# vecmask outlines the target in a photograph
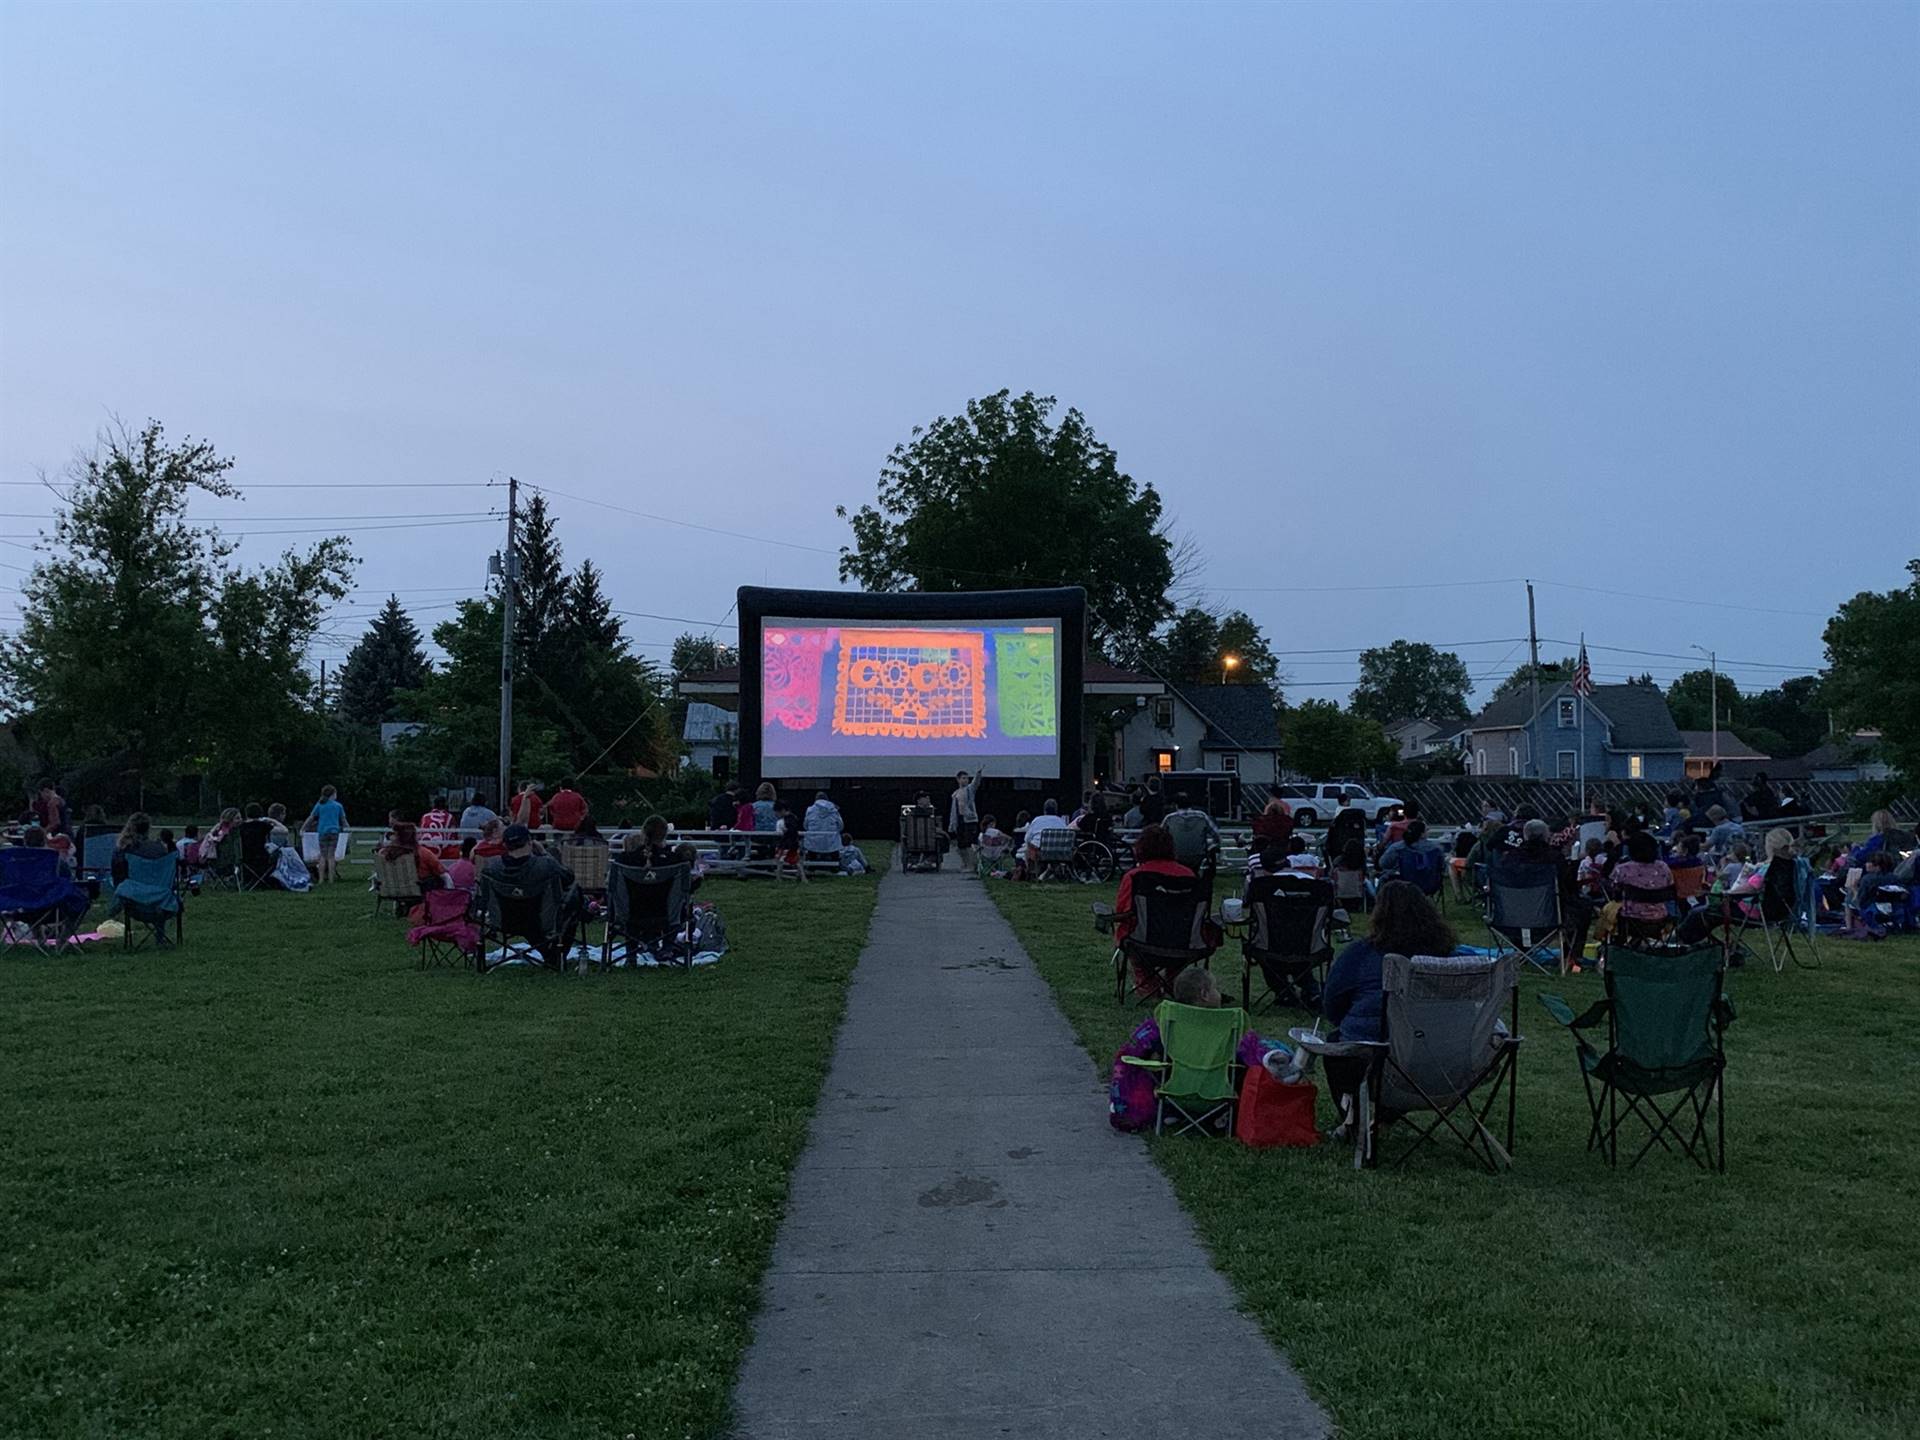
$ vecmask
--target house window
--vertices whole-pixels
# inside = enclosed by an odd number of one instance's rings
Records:
[[[1509,775],[1520,775],[1520,767],[1517,747],[1509,746]]]
[[[1487,774],[1487,753],[1484,747],[1476,749],[1473,765],[1475,773],[1483,775]]]
[[[1154,698],[1152,712],[1152,722],[1155,729],[1169,732],[1173,727],[1173,702],[1171,697],[1162,696]]]
[[[1151,751],[1154,767],[1159,773],[1167,773],[1172,771],[1174,767],[1174,751],[1162,748]]]
[[[1628,755],[1628,773],[1630,779],[1638,780],[1644,778],[1644,757],[1637,753]]]
[[[1576,775],[1576,751],[1563,749],[1557,752],[1557,779],[1574,779]]]
[[[1238,768],[1238,756],[1234,754],[1228,754],[1221,757],[1220,766],[1225,772],[1236,773]]]
[[[1558,701],[1558,724],[1560,729],[1571,729],[1576,728],[1577,721],[1575,700],[1571,698],[1563,698]]]

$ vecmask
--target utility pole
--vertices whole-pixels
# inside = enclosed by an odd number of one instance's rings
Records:
[[[318,708],[324,712],[326,708],[327,684],[327,661],[323,656],[319,661]]]
[[[508,482],[509,496],[507,514],[506,544],[499,566],[502,581],[503,621],[501,660],[498,795],[497,803],[500,813],[506,814],[510,801],[511,761],[513,730],[513,646],[515,615],[515,584],[519,570],[516,551],[517,479],[510,476]]]
[[[1539,714],[1539,655],[1536,623],[1534,586],[1529,578],[1526,583],[1529,619],[1530,677],[1531,717],[1527,730],[1527,770],[1530,777],[1538,778],[1534,736]]]
[[[1694,644],[1689,647],[1709,655],[1710,665],[1710,712],[1711,734],[1711,759],[1713,764],[1718,764],[1717,658],[1717,652],[1699,644]]]

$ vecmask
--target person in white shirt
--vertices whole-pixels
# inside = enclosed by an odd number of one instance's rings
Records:
[[[842,849],[841,837],[845,827],[841,813],[826,791],[819,791],[805,813],[802,824],[804,849],[810,854],[835,854]]]
[[[1041,814],[1033,817],[1027,824],[1025,838],[1026,845],[1025,856],[1027,864],[1030,868],[1038,862],[1037,836],[1047,830],[1067,828],[1068,821],[1058,813],[1058,801],[1049,798],[1045,803]]]

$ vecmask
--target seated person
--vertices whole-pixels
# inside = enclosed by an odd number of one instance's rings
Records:
[[[1672,870],[1660,859],[1658,843],[1650,831],[1636,830],[1626,838],[1626,858],[1614,867],[1610,879],[1615,894],[1624,894],[1624,886],[1645,890],[1662,890],[1673,886]],[[1663,902],[1623,898],[1620,915],[1623,922],[1657,925],[1669,918],[1669,909]]]
[[[1163,823],[1173,840],[1176,852],[1183,862],[1196,869],[1220,849],[1221,841],[1217,826],[1209,813],[1193,806],[1189,796],[1183,792],[1175,795],[1175,808],[1167,814]]]
[[[1164,825],[1150,824],[1142,828],[1134,843],[1135,865],[1122,876],[1115,898],[1113,935],[1116,947],[1124,947],[1134,929],[1134,892],[1136,877],[1145,874],[1192,878],[1195,872],[1176,858],[1171,834]],[[1145,999],[1160,995],[1164,970],[1145,966],[1135,960],[1132,965],[1135,990]]]
[[[445,868],[432,847],[420,843],[417,826],[404,820],[396,824],[391,838],[379,852],[380,860],[390,863],[412,855],[420,890],[440,888],[446,884]]]
[[[1026,825],[1025,838],[1026,861],[1029,868],[1038,864],[1037,836],[1047,830],[1067,828],[1068,821],[1058,813],[1058,802],[1050,798],[1044,802],[1042,814],[1032,817]]]
[[[1282,867],[1285,872],[1299,874],[1318,878],[1323,872],[1321,858],[1309,845],[1305,837],[1296,834],[1289,837],[1286,843],[1286,854]]]
[[[227,807],[222,811],[215,824],[201,841],[197,860],[202,865],[209,864],[215,860],[222,845],[229,834],[238,828],[241,822],[241,811],[236,807]]]
[[[1417,888],[1403,881],[1388,880],[1379,887],[1369,935],[1344,946],[1329,969],[1322,995],[1323,1033],[1343,1041],[1379,1041],[1384,1039],[1383,963],[1385,955],[1448,956],[1458,951],[1458,937],[1439,911]],[[1366,1060],[1329,1058],[1324,1062],[1329,1089],[1343,1109],[1367,1073]]]
[[[565,832],[576,831],[589,814],[589,805],[584,796],[574,788],[574,780],[564,779],[546,803],[546,818],[548,825],[557,831]]]
[[[1335,886],[1337,896],[1343,899],[1371,900],[1374,890],[1373,882],[1367,877],[1364,841],[1357,835],[1348,839],[1332,865],[1329,875]]]
[[[730,784],[717,792],[708,803],[705,827],[710,831],[721,831],[733,828],[740,802],[738,784]]]
[[[1733,844],[1744,837],[1744,827],[1737,821],[1730,819],[1723,807],[1716,805],[1708,808],[1707,817],[1710,826],[1706,839],[1706,848],[1712,855],[1723,856],[1730,851]]]
[[[996,816],[989,814],[983,817],[978,843],[982,856],[992,862],[1002,858],[1012,847],[1012,838],[998,826]]]
[[[60,856],[56,869],[58,874],[68,879],[72,878],[73,868],[69,846],[65,851],[54,845],[43,826],[33,823],[26,826],[22,832],[20,843],[23,847],[37,849],[43,848],[54,849]]]
[[[1576,883],[1580,894],[1591,903],[1602,904],[1607,900],[1609,866],[1603,840],[1591,838],[1584,843],[1583,854],[1576,873]]]
[[[445,863],[446,884],[449,888],[470,892],[474,889],[477,873],[473,857],[477,843],[476,837],[468,836],[460,841],[459,858]]]
[[[448,807],[444,792],[431,797],[430,808],[419,817],[417,832],[421,843],[433,846],[437,850],[452,843],[457,818]]]
[[[617,862],[628,867],[641,867],[685,864],[693,868],[691,885],[695,890],[699,887],[702,877],[699,871],[698,852],[693,845],[686,843],[669,843],[669,824],[663,817],[657,814],[648,817],[639,830],[628,832]]]
[[[497,816],[490,816],[481,826],[478,840],[472,851],[472,857],[477,863],[498,858],[506,853],[504,839],[505,823]]]
[[[1252,823],[1252,834],[1255,838],[1278,841],[1283,846],[1293,836],[1294,822],[1290,807],[1285,799],[1276,794],[1270,797],[1266,805]]]
[[[1391,841],[1381,856],[1379,867],[1380,882],[1399,879],[1412,883],[1427,896],[1438,895],[1444,881],[1446,857],[1439,844],[1427,838],[1425,822],[1417,817],[1406,822],[1400,838]]]
[[[1110,1077],[1109,1118],[1113,1128],[1132,1134],[1152,1127],[1157,1106],[1157,1073],[1151,1069],[1126,1063],[1122,1056],[1154,1061],[1164,1057],[1157,1017],[1150,1013],[1141,1020],[1115,1058]],[[1221,1008],[1224,1002],[1215,977],[1205,966],[1193,965],[1183,970],[1172,982],[1170,997],[1175,1003],[1203,1008]],[[1263,1038],[1249,1029],[1242,1037],[1234,1062],[1246,1068],[1261,1064],[1272,1051],[1288,1055],[1288,1046]]]
[[[573,934],[585,904],[574,883],[573,872],[551,856],[536,852],[528,825],[517,823],[506,827],[500,836],[504,854],[487,861],[482,874],[482,883],[495,878],[520,890],[534,893],[547,884],[558,888],[561,894],[556,935],[548,937],[526,937],[540,942],[541,954],[549,965],[559,966],[572,948]]]
[[[840,837],[845,829],[844,819],[836,804],[832,801],[827,791],[817,791],[802,820],[802,848],[809,854],[836,855],[840,848]]]
[[[862,850],[855,844],[850,832],[842,831],[838,853],[840,874],[855,875],[869,873],[870,866]]]
[[[1734,843],[1730,848],[1726,859],[1718,871],[1718,881],[1725,890],[1732,891],[1757,887],[1761,868],[1753,863],[1751,846],[1743,839]]]
[[[173,848],[162,844],[150,834],[152,821],[145,811],[136,811],[129,816],[116,842],[110,863],[111,882],[116,886],[126,881],[128,872],[127,858],[129,854],[145,859],[163,859]]]
[[[1701,836],[1695,832],[1685,832],[1676,840],[1667,858],[1667,862],[1679,901],[1689,901],[1708,889],[1709,875],[1707,864],[1701,854]]]

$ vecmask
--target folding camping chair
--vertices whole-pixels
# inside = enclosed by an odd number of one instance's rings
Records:
[[[1169,1000],[1157,1005],[1155,1013],[1164,1059],[1153,1060],[1123,1055],[1122,1063],[1157,1071],[1155,1134],[1165,1134],[1170,1120],[1173,1134],[1233,1136],[1242,1068],[1236,1060],[1239,1044],[1247,1028],[1247,1015],[1242,1009],[1188,1006]]]
[[[643,948],[663,966],[677,965],[690,971],[696,946],[691,867],[685,863],[639,867],[615,863],[609,866],[607,885],[607,917],[602,949],[602,968],[612,968],[615,940],[623,943],[631,963]]]
[[[571,842],[556,846],[555,853],[561,864],[573,873],[575,888],[587,905],[583,911],[582,926],[596,914],[604,918],[609,873],[612,863],[612,854],[609,845]],[[582,943],[591,944],[583,936]]]
[[[72,938],[77,920],[87,912],[88,898],[85,889],[60,872],[60,855],[50,848],[0,847],[0,940],[9,948],[20,944],[46,955],[57,954]]]
[[[1032,881],[1043,881],[1050,878],[1071,881],[1075,879],[1074,860],[1078,837],[1070,827],[1056,826],[1039,831],[1033,838],[1033,846],[1036,856]]]
[[[480,944],[476,966],[483,973],[520,960],[562,968],[565,958],[564,937],[561,933],[562,889],[557,873],[538,885],[522,885],[509,880],[497,869],[483,870],[476,882],[475,903],[480,919]],[[497,948],[501,957],[489,966],[488,957]]]
[[[1253,1014],[1252,978],[1257,968],[1266,987],[1269,1006],[1288,1005],[1317,1012],[1325,966],[1331,961],[1333,945],[1331,928],[1335,889],[1328,881],[1284,874],[1255,878],[1243,900],[1251,931],[1243,941],[1242,1004]]]
[[[409,929],[407,941],[417,952],[419,969],[442,965],[459,968],[476,963],[480,954],[481,932],[468,916],[474,896],[468,891],[444,888],[426,892],[422,900],[424,911],[422,922]]]
[[[942,856],[940,849],[938,817],[929,809],[924,810],[915,806],[902,806],[901,814],[902,869],[908,872],[933,871],[941,868]]]
[[[419,879],[417,859],[412,852],[404,852],[391,858],[375,851],[375,884],[373,914],[377,918],[385,907],[390,907],[395,919],[402,918],[406,910],[419,903],[423,894]]]
[[[1010,838],[1002,838],[990,844],[983,837],[976,846],[976,870],[982,878],[1008,873],[1012,867],[1012,846]]]
[[[1174,976],[1191,964],[1206,964],[1216,948],[1207,932],[1211,893],[1199,877],[1141,873],[1132,878],[1132,924],[1129,934],[1113,951],[1117,1003],[1125,1004],[1131,987],[1139,998],[1152,998],[1133,985],[1132,962],[1157,976],[1156,995],[1169,991]]]
[[[1577,1017],[1561,997],[1545,993],[1538,998],[1550,1015],[1572,1033],[1591,1112],[1587,1149],[1599,1149],[1610,1167],[1616,1165],[1619,1129],[1630,1118],[1637,1118],[1649,1131],[1648,1139],[1629,1163],[1636,1166],[1657,1142],[1671,1154],[1685,1154],[1704,1169],[1725,1170],[1724,1083],[1725,1067],[1724,1032],[1735,1016],[1724,990],[1724,957],[1719,945],[1677,953],[1608,947],[1604,969],[1605,995]],[[1605,1021],[1607,1049],[1599,1051],[1584,1033]],[[1707,1121],[1710,1108],[1715,1122],[1710,1135]]]
[[[1629,942],[1664,944],[1671,936],[1678,923],[1678,901],[1676,888],[1671,885],[1660,887],[1642,887],[1622,883],[1617,886],[1621,903],[1657,904],[1663,907],[1663,914],[1658,917],[1640,918],[1629,916],[1623,910],[1615,923],[1614,933]]]
[[[1800,968],[1818,968],[1815,884],[1812,868],[1805,856],[1778,855],[1768,862],[1756,904],[1748,909],[1733,940],[1741,941],[1747,930],[1758,922],[1775,972],[1782,972],[1789,958]],[[1803,944],[1796,948],[1795,935],[1799,935]]]
[[[1520,951],[1495,956],[1383,957],[1384,1041],[1330,1041],[1305,1031],[1291,1032],[1302,1050],[1319,1057],[1365,1060],[1369,1069],[1355,1096],[1356,1110],[1352,1120],[1355,1168],[1377,1166],[1385,1123],[1394,1121],[1407,1141],[1392,1162],[1398,1165],[1446,1132],[1491,1173],[1511,1167],[1514,1144],[1519,1046],[1517,979]],[[1504,1144],[1489,1127],[1488,1120],[1504,1095],[1506,1111]],[[1502,1023],[1501,1009],[1510,1009],[1511,1023]]]
[[[1330,872],[1336,903],[1340,908],[1350,911],[1371,909],[1363,870],[1350,870],[1334,865]]]
[[[238,893],[254,889],[261,885],[272,870],[271,862],[262,855],[254,856],[256,863],[249,864],[249,853],[243,827],[237,826],[222,838],[206,868],[207,882],[210,888],[225,888]]]
[[[115,886],[109,912],[124,915],[123,949],[132,953],[151,943],[160,948],[184,943],[184,902],[176,887],[178,856],[173,851],[159,858],[146,858],[130,854],[126,855],[127,878]],[[169,919],[173,922],[174,938],[170,943],[165,934]]]
[[[1555,947],[1560,953],[1560,970],[1566,969],[1568,935],[1561,909],[1558,867],[1551,863],[1535,863],[1507,860],[1489,866],[1486,921],[1496,954],[1511,953],[1546,973],[1556,973],[1548,954]]]

